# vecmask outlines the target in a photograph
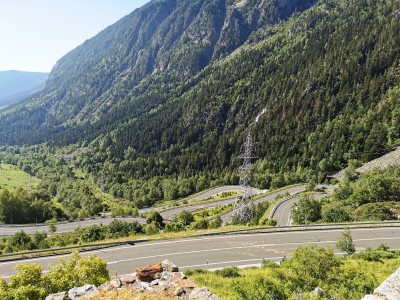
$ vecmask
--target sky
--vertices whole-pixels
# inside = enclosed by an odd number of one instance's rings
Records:
[[[74,48],[81,44],[135,9],[144,5],[148,0],[0,0],[0,71],[13,70],[44,72],[50,72],[57,60]]]

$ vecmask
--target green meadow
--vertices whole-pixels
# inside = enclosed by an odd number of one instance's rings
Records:
[[[28,189],[30,184],[31,189],[33,190],[37,187],[41,180],[32,176],[29,179],[29,174],[26,173],[19,169],[15,166],[7,164],[0,164],[0,190],[7,189],[12,190],[20,188]]]

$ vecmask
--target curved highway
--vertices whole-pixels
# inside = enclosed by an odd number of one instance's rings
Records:
[[[303,192],[307,189],[305,185],[298,185],[300,186],[295,186],[281,190],[260,198],[253,201],[254,205],[263,202],[270,201],[274,201],[277,196],[286,194],[293,195],[298,193]],[[235,213],[235,211],[232,211],[222,216],[221,217],[223,224],[225,224],[230,221],[231,221],[232,217]]]
[[[64,222],[56,223],[57,233],[62,233],[74,231],[77,227],[88,227],[94,225],[106,225],[110,224],[112,220],[116,219],[128,222],[137,221],[142,224],[146,224],[146,218],[122,217],[108,217],[106,218],[102,218],[90,219],[79,221]],[[169,220],[175,215],[178,214],[184,210],[192,211],[205,208],[212,208],[218,206],[225,205],[234,202],[235,198],[228,199],[205,203],[197,203],[192,205],[173,208],[169,209],[167,206],[141,209],[139,211],[140,214],[144,214],[154,210],[161,211],[166,210],[161,213],[164,219]],[[44,232],[49,233],[48,224],[40,223],[42,224],[12,225],[0,225],[0,237],[9,236],[14,234],[22,230],[29,234],[33,234],[37,232]],[[224,192],[235,191],[240,191],[240,186],[222,186],[204,192],[187,199],[188,203],[196,201],[203,200]],[[256,195],[264,192],[253,187],[252,193]]]
[[[280,226],[288,226],[292,225],[291,214],[291,210],[292,206],[300,200],[302,196],[297,196],[280,204],[273,215],[273,219],[277,220],[277,225]],[[319,200],[329,196],[328,194],[323,194],[317,193],[319,194],[313,194],[311,195],[314,199]]]
[[[184,199],[185,200],[189,203],[197,201],[201,201],[217,195],[226,192],[236,192],[241,191],[241,187],[232,185],[230,186],[223,186],[211,189],[204,192],[202,192],[194,196]],[[153,207],[141,209],[139,211],[140,214],[144,214],[154,210],[159,211],[163,211],[169,208],[167,207],[169,206],[161,206],[157,207]],[[252,187],[251,191],[253,195],[257,195],[266,192]],[[234,202],[235,197],[228,199],[232,201],[227,204]],[[214,203],[218,204],[221,200],[212,202],[208,202],[210,203]],[[175,208],[179,210],[179,207]],[[186,208],[188,207],[187,205]],[[216,206],[211,206],[214,207]]]
[[[196,203],[191,205],[178,207],[174,208],[162,207],[139,209],[139,213],[144,214],[154,210],[160,211],[164,219],[169,220],[184,210],[193,211],[201,209],[207,209],[226,205],[235,202],[235,197],[232,198],[204,203]],[[145,218],[123,217],[109,217],[105,218],[88,219],[80,221],[64,222],[56,223],[57,233],[62,233],[74,231],[77,227],[88,227],[94,225],[108,225],[112,220],[117,219],[129,222],[137,221],[142,224],[146,223]],[[23,230],[29,234],[33,234],[36,232],[48,232],[48,224],[30,224],[26,225],[0,225],[0,236],[9,236],[14,234],[19,231]],[[288,194],[293,195],[305,191],[305,185],[300,185],[287,188],[281,190],[260,198],[254,201],[255,204],[266,201],[272,201],[279,195]],[[223,186],[199,194],[188,199],[188,203],[206,199],[210,197],[224,192],[241,190],[239,186]],[[230,212],[222,216],[222,219],[224,224],[230,221],[234,212]],[[251,192],[255,195],[262,193],[263,191],[253,188]],[[326,186],[329,190],[329,186]]]
[[[343,230],[334,229],[332,230],[315,230],[283,232],[278,232],[199,237],[195,238],[146,242],[82,253],[83,256],[93,253],[108,261],[108,269],[115,272],[119,275],[133,273],[136,267],[158,262],[167,259],[171,260],[183,270],[201,268],[217,268],[231,266],[244,266],[260,264],[263,259],[278,261],[288,256],[301,245],[316,244],[324,247],[328,246],[333,247]],[[400,225],[399,227],[354,229],[350,230],[357,250],[364,250],[369,247],[376,247],[383,243],[387,244],[393,249],[400,249]],[[53,256],[0,263],[0,277],[7,278],[13,274],[15,265],[23,263],[33,263],[41,265],[46,272],[50,263],[57,264],[59,256]]]
[[[137,221],[142,224],[146,224],[146,220],[144,218],[126,217],[105,217],[107,218],[102,218],[88,219],[80,221],[60,222],[55,224],[57,229],[56,233],[64,233],[73,231],[79,227],[88,227],[94,225],[108,225],[115,219],[124,221],[129,222]],[[27,225],[0,225],[0,237],[5,236],[9,236],[14,234],[22,230],[29,234],[33,234],[37,232],[44,232],[49,233],[48,224],[31,224]]]

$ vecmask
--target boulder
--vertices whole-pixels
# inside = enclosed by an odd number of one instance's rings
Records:
[[[173,272],[178,272],[179,270],[178,266],[177,266],[173,263],[171,262],[167,259],[163,261],[162,260],[161,264],[163,268],[164,271]]]
[[[119,289],[122,285],[122,284],[121,280],[117,278],[118,279],[115,279],[111,281],[110,282],[111,286],[112,286],[117,289],[118,287]]]
[[[136,273],[131,274],[120,276],[119,279],[123,285],[131,284],[135,282],[137,280]]]
[[[179,287],[174,290],[173,295],[177,297],[182,297],[191,293],[191,290],[190,289],[182,288],[184,287]]]
[[[208,288],[202,287],[204,288],[197,288],[193,289],[193,290],[189,296],[189,300],[220,300],[220,298],[214,294],[209,291]]]
[[[99,291],[96,286],[92,285],[83,285],[85,286],[70,289],[68,293],[68,297],[72,300],[76,300],[81,299],[85,297],[91,297],[96,295],[99,294]]]
[[[169,273],[168,279],[168,283],[171,285],[177,286],[179,287],[190,288],[194,289],[196,287],[195,283],[194,283],[186,277],[184,273],[180,272],[176,272],[174,273]]]
[[[137,278],[142,281],[146,282],[150,282],[154,280],[156,276],[157,273],[161,273],[163,270],[163,268],[161,264],[159,263],[157,264],[149,265],[144,267],[138,268],[136,270]]]
[[[123,285],[120,279],[114,279],[114,280],[107,282],[103,283],[99,288],[99,290],[107,292],[111,290],[120,288]]]
[[[66,292],[61,292],[59,293],[47,296],[45,300],[70,300],[69,296],[68,298],[68,293]]]

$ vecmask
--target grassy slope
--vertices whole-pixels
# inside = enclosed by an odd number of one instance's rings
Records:
[[[261,276],[271,281],[278,286],[284,286],[284,280],[274,268],[247,268],[239,271],[241,276],[237,278],[224,278],[212,272],[208,272],[204,274],[194,274],[188,277],[199,286],[206,286],[214,293],[221,297],[221,300],[228,300],[237,299],[237,295],[234,288],[235,285],[249,285],[257,276]],[[388,259],[381,262],[370,262],[362,260],[358,260],[352,259],[343,261],[347,264],[356,266],[366,274],[373,274],[376,280],[378,286],[391,275],[394,271],[398,269],[400,265],[400,258]]]
[[[15,166],[7,164],[0,164],[0,190],[5,189],[14,190],[12,189],[22,188],[27,189],[28,183],[28,174],[20,170]],[[30,182],[31,180],[31,186],[33,190],[37,187],[41,180],[35,177],[31,177]]]

